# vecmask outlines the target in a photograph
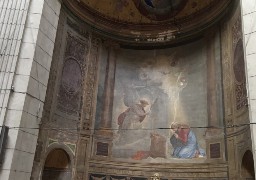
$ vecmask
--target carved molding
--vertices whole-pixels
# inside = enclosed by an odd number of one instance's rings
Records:
[[[236,20],[233,26],[232,27],[233,50],[233,68],[235,80],[235,88],[236,106],[236,110],[240,110],[241,109],[245,106],[247,105],[247,98],[246,83],[245,70],[244,53],[242,39],[242,33],[241,16],[239,15]]]
[[[223,164],[213,165],[207,164],[195,165],[194,163],[193,167],[186,165],[182,164],[178,165],[169,164],[164,166],[158,165],[160,164],[142,165],[137,166],[135,165],[131,166],[128,168],[125,167],[125,163],[116,165],[114,163],[108,162],[103,162],[99,163],[90,163],[89,170],[89,174],[97,174],[113,176],[134,177],[141,177],[148,178],[152,176],[155,172],[159,173],[161,177],[164,177],[168,179],[175,178],[206,178],[223,177],[223,178],[227,177],[227,165]]]
[[[92,125],[93,118],[94,112],[94,107],[96,106],[95,101],[96,95],[96,91],[95,93],[97,79],[98,61],[98,56],[100,41],[97,39],[92,38],[94,39],[91,39],[90,53],[88,57],[86,72],[86,77],[84,85],[84,90],[83,95],[84,93],[83,105],[83,109],[81,121],[81,133],[84,134],[90,134],[90,129]]]
[[[84,76],[84,71],[86,67],[85,58],[88,53],[88,44],[69,32],[68,31],[66,38],[66,44],[63,67],[62,71],[60,88],[59,89],[57,104],[57,108],[64,113],[71,114],[77,116],[79,116],[81,108],[81,100],[83,83],[82,79]]]

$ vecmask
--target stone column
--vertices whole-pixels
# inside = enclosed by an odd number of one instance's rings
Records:
[[[220,104],[221,89],[220,84],[221,84],[220,71],[220,55],[221,57],[220,50],[220,41],[218,27],[211,29],[207,34],[206,40],[207,60],[207,91],[208,125],[211,128],[207,128],[205,133],[207,157],[207,162],[211,163],[210,162],[218,160],[219,161],[225,161],[225,154],[223,150],[224,144],[223,129],[220,129],[220,108],[222,108]]]
[[[105,44],[106,47],[110,47],[108,49],[108,55],[107,59],[106,72],[104,85],[103,102],[103,106],[101,114],[100,128],[99,129],[95,134],[94,145],[94,150],[93,154],[100,157],[105,158],[111,157],[111,153],[113,137],[113,133],[111,128],[112,126],[112,115],[113,107],[114,91],[115,81],[116,59],[116,52],[115,46],[111,43],[110,45],[107,41],[107,45]]]
[[[104,86],[104,90],[105,88],[104,94],[103,109],[101,115],[101,121],[100,126],[101,124],[101,129],[111,129],[112,117],[113,104],[114,92],[115,75],[116,61],[115,50],[111,46],[108,50],[108,55],[106,71],[106,76]]]
[[[207,39],[206,37],[207,43],[206,41],[207,45],[207,93],[208,113],[208,126],[217,127],[219,126],[217,112],[218,114],[217,105],[217,90],[216,68],[217,70],[215,56],[216,56],[215,49],[215,41],[217,29],[213,29],[210,33],[207,34]]]
[[[38,128],[41,120],[50,69],[55,38],[61,4],[58,0],[0,0],[0,12],[6,19],[1,19],[1,25],[5,25],[10,28],[1,28],[1,31],[5,31],[3,39],[6,49],[7,55],[8,62],[13,59],[12,63],[6,66],[3,70],[11,75],[5,81],[4,90],[9,89],[13,86],[9,97],[5,96],[5,100],[3,104],[1,112],[0,125],[4,125],[12,127],[9,132],[5,154],[3,162],[0,168],[0,179],[6,180],[13,179],[26,180],[30,179],[31,175],[38,135]],[[0,44],[3,44],[1,39]],[[8,77],[6,75],[2,77]]]

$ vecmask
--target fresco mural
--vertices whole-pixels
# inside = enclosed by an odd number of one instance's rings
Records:
[[[134,3],[137,8],[141,14],[152,20],[161,21],[169,19],[179,13],[184,8],[187,3],[187,0],[171,0],[173,1],[167,0],[133,0]]]
[[[113,138],[112,155],[113,158],[124,158],[132,160],[140,160],[153,162],[162,161],[170,161],[182,159],[205,159],[205,139],[204,137],[205,129],[192,128],[189,126],[207,126],[208,122],[207,107],[207,77],[206,50],[201,41],[199,41],[181,48],[173,48],[162,50],[127,50],[123,49],[118,51],[116,59],[112,123]],[[97,109],[98,116],[95,127],[99,127],[100,121],[100,108],[102,105],[101,99],[103,99],[104,81],[100,80]],[[106,67],[105,60],[101,66]],[[100,68],[103,73],[107,70]]]
[[[171,131],[173,135],[171,136],[170,141],[173,148],[173,151],[172,156],[178,158],[188,158],[201,157],[205,156],[205,152],[204,149],[200,148],[196,137],[194,133],[187,124],[185,124],[174,122],[171,126]]]

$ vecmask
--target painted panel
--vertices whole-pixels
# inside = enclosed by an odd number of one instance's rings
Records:
[[[206,158],[205,150],[206,146],[205,137],[206,128],[197,128],[200,127],[207,127],[208,123],[207,80],[207,52],[202,40],[197,42],[180,47],[171,48],[162,50],[134,50],[122,49],[118,50],[116,56],[115,79],[114,88],[113,109],[111,123],[111,128],[113,135],[112,157],[115,159],[124,159],[133,161],[158,162],[204,162]],[[98,85],[104,92],[104,85],[101,80]],[[96,127],[100,127],[100,116],[96,120]],[[103,106],[103,102],[98,101],[97,107]],[[104,99],[102,91],[99,98]],[[102,67],[106,67],[106,61],[104,61]],[[105,77],[105,73],[99,73],[100,75]],[[96,110],[100,112],[100,107]]]

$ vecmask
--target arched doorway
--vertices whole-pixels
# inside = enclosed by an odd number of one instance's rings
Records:
[[[253,179],[253,180],[255,179],[254,164],[253,155],[251,151],[247,150],[244,155],[242,160],[241,169],[241,173],[242,177],[249,180],[249,179]]]
[[[72,175],[71,172],[71,166],[70,159],[67,153],[62,149],[53,149],[48,155],[45,161],[44,169],[43,171],[42,180],[71,180]]]

